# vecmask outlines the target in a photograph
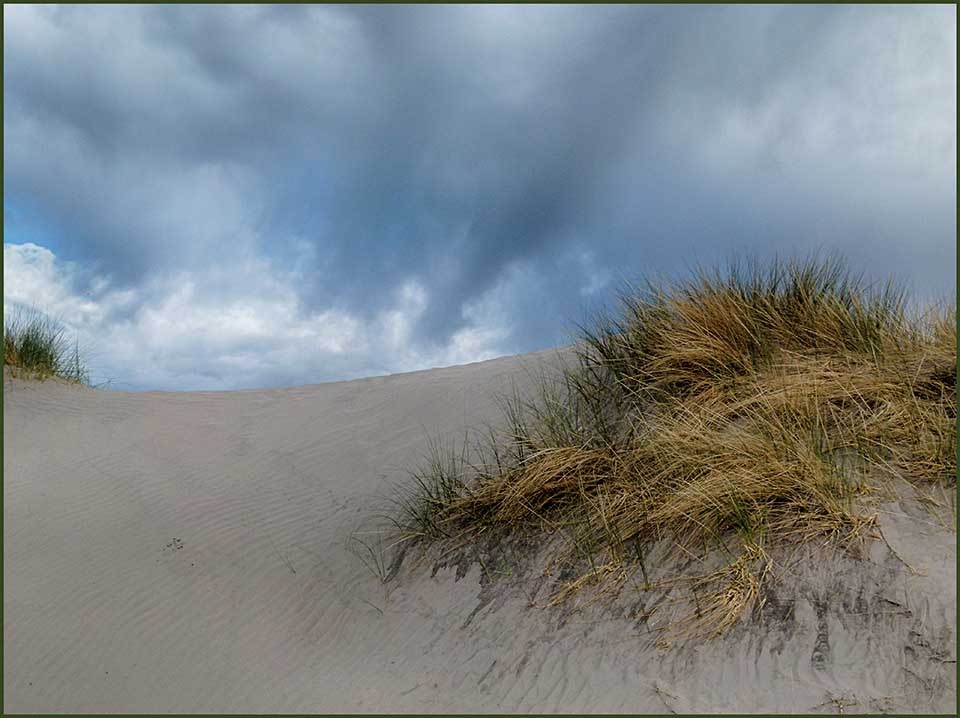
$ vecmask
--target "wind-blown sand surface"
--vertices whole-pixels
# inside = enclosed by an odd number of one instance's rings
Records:
[[[243,392],[127,393],[4,378],[4,711],[45,712],[611,711],[643,712],[698,711],[953,711],[956,707],[956,534],[908,501],[888,506],[879,519],[891,548],[875,541],[866,561],[822,551],[793,567],[759,614],[748,618],[721,639],[661,650],[648,624],[637,617],[635,594],[612,606],[595,605],[579,611],[530,607],[521,580],[482,585],[480,567],[438,569],[408,561],[385,587],[348,549],[349,538],[423,454],[428,436],[462,434],[464,426],[499,416],[492,396],[551,355],[544,353],[431,371],[295,388]]]

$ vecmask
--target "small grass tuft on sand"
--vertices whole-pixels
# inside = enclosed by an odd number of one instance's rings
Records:
[[[701,558],[718,551],[730,559],[718,569],[686,581],[699,596],[697,613],[672,625],[693,635],[716,636],[735,624],[761,596],[761,585],[775,574],[768,552],[772,546],[817,541],[853,547],[875,534],[875,514],[868,509],[899,477],[923,489],[956,486],[956,306],[911,312],[905,291],[892,281],[873,285],[834,259],[733,264],[720,271],[699,271],[687,280],[667,286],[651,282],[622,292],[618,311],[581,330],[574,364],[553,377],[544,377],[532,399],[516,394],[504,403],[507,431],[486,433],[470,446],[443,452],[438,445],[402,500],[396,524],[402,536],[423,541],[469,540],[487,531],[535,531],[563,536],[583,570],[558,589],[549,604],[563,603],[585,585],[623,582],[627,573],[639,567],[648,588],[646,557],[652,544],[667,540],[685,554]]]
[[[71,345],[65,336],[65,330],[50,318],[38,312],[23,312],[4,320],[4,366],[41,378],[54,376],[80,383],[88,383],[88,374],[81,360],[77,343]]]

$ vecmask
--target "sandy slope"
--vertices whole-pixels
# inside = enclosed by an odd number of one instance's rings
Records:
[[[523,581],[480,586],[480,568],[431,570],[408,561],[386,589],[347,549],[347,540],[384,492],[423,451],[426,437],[497,415],[489,396],[523,375],[522,364],[541,362],[543,354],[438,370],[281,390],[168,394],[105,392],[60,384],[4,379],[4,710],[12,712],[626,711],[951,711],[955,706],[956,535],[906,503],[881,517],[889,541],[903,562],[880,543],[866,562],[826,554],[798,564],[762,612],[719,641],[659,651],[647,624],[637,618],[635,595],[614,608],[589,608],[576,613],[529,608]]]

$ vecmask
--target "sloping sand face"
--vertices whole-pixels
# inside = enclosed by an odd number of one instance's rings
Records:
[[[721,640],[657,649],[642,597],[628,591],[615,606],[596,605],[578,611],[532,608],[523,580],[486,583],[478,566],[432,569],[407,562],[386,586],[349,551],[350,538],[425,451],[428,436],[461,436],[464,427],[499,415],[492,397],[551,355],[543,354],[389,377],[268,391],[169,394],[105,392],[55,383],[4,379],[4,709],[8,712],[99,712],[600,711],[952,711],[956,706],[956,545],[953,531],[904,503],[880,517],[891,549],[875,544],[867,561],[823,554],[797,564],[765,606]]]

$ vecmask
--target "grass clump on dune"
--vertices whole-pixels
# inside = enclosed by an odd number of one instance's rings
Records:
[[[587,568],[558,589],[551,604],[565,601],[583,585],[620,582],[636,566],[647,572],[643,557],[653,544],[666,539],[685,554],[702,558],[719,547],[730,558],[721,568],[688,581],[711,595],[686,622],[687,631],[712,636],[733,625],[758,596],[773,567],[768,551],[774,545],[809,541],[862,542],[877,530],[868,502],[901,478],[920,486],[956,481],[956,308],[935,308],[924,314],[909,311],[906,294],[893,282],[875,286],[850,273],[841,262],[811,260],[735,265],[669,286],[651,284],[622,293],[619,313],[601,318],[595,327],[582,332],[574,364],[540,386],[532,400],[516,396],[506,404],[507,432],[477,443],[476,460],[468,463],[464,454],[437,455],[404,498],[397,524],[407,538],[469,540],[487,531],[535,531],[572,537],[570,544]]]
[[[5,319],[4,326],[4,366],[12,367],[42,378],[54,376],[81,383],[87,383],[88,376],[79,355],[79,347],[75,344],[71,347],[65,336],[65,330],[48,317],[36,312],[32,312]]]

